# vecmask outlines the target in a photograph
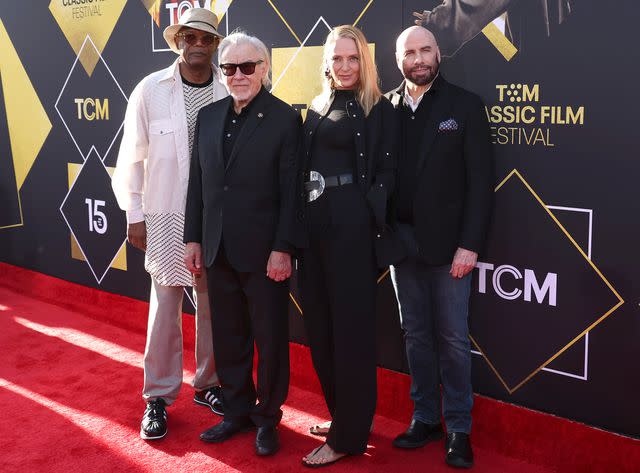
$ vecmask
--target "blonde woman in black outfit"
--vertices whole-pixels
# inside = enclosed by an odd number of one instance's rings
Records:
[[[304,124],[305,150],[303,170],[300,215],[306,231],[307,246],[301,252],[300,284],[304,316],[313,362],[320,381],[332,421],[311,428],[311,434],[326,435],[326,442],[303,458],[303,465],[311,467],[327,466],[349,455],[358,455],[365,452],[376,403],[375,309],[376,275],[375,239],[385,240],[386,203],[393,186],[395,165],[394,142],[395,121],[392,106],[381,94],[375,65],[363,33],[353,26],[338,26],[330,32],[324,45],[323,74],[323,92],[314,99]]]

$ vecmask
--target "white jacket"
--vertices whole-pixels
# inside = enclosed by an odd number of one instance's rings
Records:
[[[124,130],[115,171],[112,178],[112,186],[119,206],[126,211],[128,224],[144,221],[144,214],[167,213],[184,213],[190,164],[187,121],[180,73],[177,59],[171,66],[148,75],[136,87],[130,96],[124,122]],[[214,65],[214,101],[226,97],[228,93],[220,81],[218,69]]]

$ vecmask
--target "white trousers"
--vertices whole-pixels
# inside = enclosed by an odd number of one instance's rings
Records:
[[[163,286],[152,278],[146,345],[144,356],[144,376],[143,397],[146,401],[162,397],[167,405],[171,405],[177,398],[183,379],[182,305],[184,290],[183,286]],[[213,353],[211,318],[207,287],[207,278],[203,267],[203,275],[196,279],[196,289],[194,293],[196,308],[196,333],[195,348],[196,370],[192,385],[196,391],[202,391],[219,384]]]

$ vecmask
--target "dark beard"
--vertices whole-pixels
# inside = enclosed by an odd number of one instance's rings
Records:
[[[439,68],[439,62],[435,62],[437,63],[428,67],[428,73],[424,76],[414,76],[412,69],[403,68],[403,71],[405,78],[414,84],[420,86],[424,86],[430,83],[435,79],[438,74]]]

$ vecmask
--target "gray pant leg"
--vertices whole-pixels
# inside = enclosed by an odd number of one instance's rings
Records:
[[[152,278],[152,282],[146,344],[143,363],[144,367],[143,399],[148,400],[163,398],[167,405],[171,405],[176,399],[182,383],[183,358],[182,353],[182,310],[183,286],[162,286]]]
[[[211,314],[208,293],[206,270],[202,267],[202,275],[196,278],[193,292],[196,309],[196,333],[195,348],[196,370],[192,385],[196,391],[202,391],[215,386],[219,385],[219,381],[216,369],[213,351],[212,333]]]

